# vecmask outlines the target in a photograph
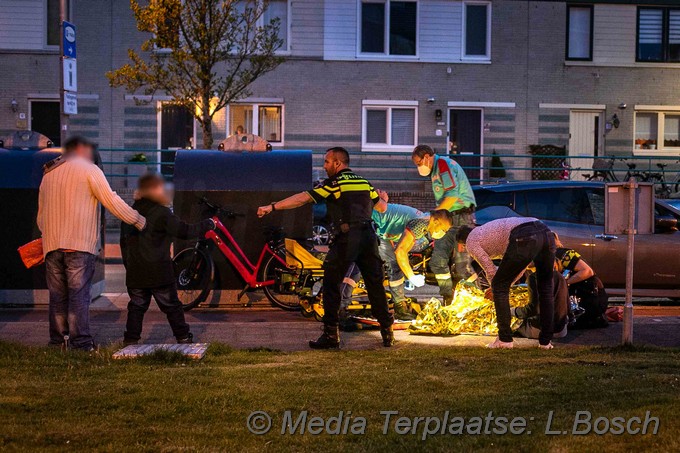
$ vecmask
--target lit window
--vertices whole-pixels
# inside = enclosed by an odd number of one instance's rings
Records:
[[[396,149],[411,150],[415,144],[417,131],[417,110],[416,106],[402,105],[389,106],[385,105],[365,105],[363,116],[364,121],[362,147],[367,150],[385,150]]]
[[[417,54],[417,1],[396,1],[374,2],[363,1],[361,5],[361,53],[367,53],[412,56]]]
[[[466,2],[464,5],[464,14],[463,53],[465,58],[482,59],[486,59],[490,58],[490,52],[491,30],[490,23],[491,5],[487,2]]]
[[[592,38],[593,16],[593,6],[568,6],[567,23],[567,59],[572,60],[592,60]]]
[[[228,136],[239,133],[252,134],[257,135],[271,143],[282,144],[283,140],[283,107],[279,105],[241,104],[236,103],[229,106],[229,125]],[[257,112],[256,116],[253,112]]]
[[[667,112],[647,111],[638,111],[635,115],[635,137],[634,148],[638,154],[670,154],[677,155],[680,149],[680,111],[675,110]]]
[[[656,149],[656,142],[658,134],[658,113],[638,113],[636,116],[635,139],[635,149]]]
[[[680,148],[680,114],[670,115],[672,114],[665,114],[664,117],[664,148]]]

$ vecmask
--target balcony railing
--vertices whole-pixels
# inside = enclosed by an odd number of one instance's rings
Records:
[[[519,153],[515,154],[467,154],[450,156],[461,164],[472,184],[521,181],[540,179],[559,180],[586,180],[594,177],[598,180],[623,180],[632,173],[640,180],[648,180],[656,184],[658,196],[672,196],[680,190],[680,161],[677,156],[642,156],[624,155],[591,157],[587,156],[562,156]],[[136,177],[144,171],[155,171],[163,173],[168,180],[172,179],[175,152],[191,152],[191,150],[124,149],[104,148],[99,150],[102,156],[105,173],[114,187],[133,187]],[[426,179],[418,175],[408,153],[398,152],[357,152],[351,154],[351,166],[377,186],[399,187],[408,191],[410,185],[426,183]],[[324,151],[313,151],[315,177],[323,177],[322,162]],[[146,156],[146,162],[129,162],[130,157],[140,153]],[[503,170],[505,177],[492,176]],[[492,166],[492,158],[497,164],[500,160],[502,165]]]

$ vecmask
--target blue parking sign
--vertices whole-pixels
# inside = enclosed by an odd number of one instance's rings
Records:
[[[68,22],[64,21],[63,23],[62,32],[63,52],[63,56],[69,58],[76,58],[76,26]]]

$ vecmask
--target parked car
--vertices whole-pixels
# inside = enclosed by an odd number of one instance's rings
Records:
[[[513,216],[532,216],[544,221],[553,231],[557,232],[565,245],[578,251],[600,277],[611,294],[623,294],[625,288],[627,235],[604,235],[605,207],[604,182],[554,181],[540,181],[523,183],[509,183],[474,187],[477,204],[477,222],[481,224],[497,218]],[[680,211],[664,200],[655,200],[655,234],[637,235],[635,241],[634,296],[680,298],[680,234],[677,227],[680,220]]]

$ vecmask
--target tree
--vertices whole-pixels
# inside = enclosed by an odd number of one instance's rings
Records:
[[[492,154],[489,175],[492,178],[506,178],[506,171],[500,158],[494,150]]]
[[[146,58],[133,49],[128,49],[129,63],[107,74],[111,87],[124,87],[130,94],[143,94],[152,100],[156,93],[171,96],[175,102],[188,108],[201,126],[205,149],[213,146],[212,121],[215,114],[234,101],[251,95],[249,88],[254,81],[283,62],[276,52],[284,42],[278,36],[280,21],[277,17],[266,24],[261,21],[268,5],[268,0],[150,0],[143,5],[137,0],[129,0],[139,30],[151,35],[140,47]]]

